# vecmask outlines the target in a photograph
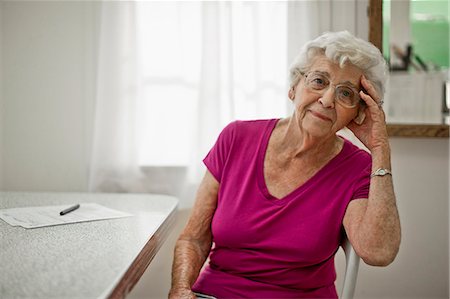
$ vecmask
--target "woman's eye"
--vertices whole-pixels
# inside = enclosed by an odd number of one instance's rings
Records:
[[[355,104],[352,102],[356,101],[357,98],[354,96],[354,92],[350,89],[346,88],[338,87],[337,91],[338,99],[342,101],[347,104]]]
[[[350,97],[351,96],[351,92],[346,90],[344,90],[343,92],[342,90],[342,95],[345,97]]]
[[[313,80],[314,83],[319,84],[324,84],[324,80],[319,78],[317,78]]]
[[[315,78],[312,78],[311,83],[313,86],[317,88],[326,86],[327,82],[324,78],[317,77],[313,77]]]

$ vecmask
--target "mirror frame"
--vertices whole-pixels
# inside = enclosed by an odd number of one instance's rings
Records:
[[[428,137],[449,138],[449,125],[443,124],[394,124],[388,123],[387,126],[389,136],[394,137]],[[382,30],[383,26],[382,11],[383,0],[369,0],[368,14],[369,22],[369,30],[368,37],[369,41],[382,51]]]

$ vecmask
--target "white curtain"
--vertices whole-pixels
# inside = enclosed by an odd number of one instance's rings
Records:
[[[331,1],[252,2],[102,2],[100,32],[94,138],[90,174],[90,190],[95,191],[122,192],[158,192],[190,197],[204,170],[201,160],[213,144],[220,130],[233,119],[250,119],[284,117],[290,113],[287,97],[287,72],[288,65],[303,43],[324,31],[345,29],[367,39],[367,27],[363,30],[357,26],[361,10],[365,13],[365,1]]]
[[[102,4],[100,19],[99,48],[97,75],[97,86],[94,121],[93,147],[91,157],[89,186],[91,191],[125,191],[129,190],[140,191],[141,186],[140,182],[144,177],[141,173],[138,161],[138,144],[136,127],[137,119],[137,101],[140,90],[139,85],[137,52],[135,2],[117,3],[111,3]]]

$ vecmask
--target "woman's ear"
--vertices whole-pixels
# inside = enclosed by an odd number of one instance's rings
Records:
[[[295,97],[295,88],[293,87],[289,90],[288,95],[289,99],[293,101]]]
[[[353,120],[356,124],[361,125],[364,121],[366,116],[365,114],[365,110],[366,106],[364,105],[360,105],[357,115]]]

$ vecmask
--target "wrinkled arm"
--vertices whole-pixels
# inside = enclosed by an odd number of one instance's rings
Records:
[[[376,176],[371,179],[368,199],[359,199],[351,201],[347,208],[343,223],[348,237],[356,252],[367,264],[377,266],[385,266],[391,263],[395,258],[398,253],[401,237],[400,223],[393,186],[392,175],[386,175],[384,176]],[[388,147],[378,151],[372,152],[372,172],[381,167],[391,169],[390,156],[390,151]]]
[[[368,199],[358,199],[350,202],[343,220],[343,224],[350,242],[357,253],[367,264],[381,266],[385,266],[391,263],[397,255],[400,246],[401,234],[400,222],[396,202],[391,175],[371,177]],[[362,76],[361,83],[367,92],[360,91],[360,98],[368,105],[365,111],[366,117],[362,124],[351,123],[347,126],[363,144],[370,150],[372,158],[372,173],[379,168],[391,169],[391,154],[387,131],[385,115],[381,105],[382,101],[372,83]],[[393,172],[395,177],[395,169]]]
[[[219,184],[209,171],[207,171],[199,187],[193,209],[187,224],[176,243],[172,271],[172,286],[169,294],[169,298],[195,298],[194,294],[191,292],[191,288],[198,276],[202,266],[207,258],[212,245],[211,221],[217,204],[217,199]]]

